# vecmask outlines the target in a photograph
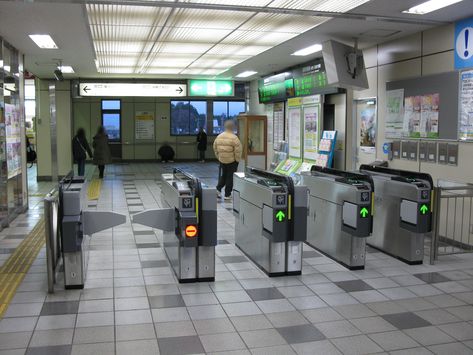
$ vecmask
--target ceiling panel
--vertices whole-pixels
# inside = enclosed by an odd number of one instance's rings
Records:
[[[191,64],[189,68],[212,68],[223,69],[231,67],[249,58],[249,56],[245,57],[242,56],[238,57],[230,57],[210,55],[204,55],[196,61]]]
[[[163,37],[166,42],[194,42],[213,43],[221,39],[230,34],[231,30],[219,29],[213,29],[211,30],[198,28],[178,27],[166,27],[163,32]]]
[[[371,0],[275,0],[271,3],[271,7],[313,10],[333,12],[346,12],[351,10]]]
[[[168,16],[171,12],[171,8],[157,7],[120,5],[88,4],[86,6],[90,25],[99,24],[129,26],[133,25],[138,26],[163,26]]]
[[[182,67],[176,68],[169,68],[155,67],[151,67],[142,72],[145,74],[179,74],[182,70],[183,69]]]
[[[177,67],[182,67],[180,68],[186,67],[192,63],[192,62],[198,58],[199,54],[193,55],[189,55],[187,54],[178,56],[178,55],[161,54],[155,57],[150,63],[150,67],[164,67],[168,68]]]
[[[223,69],[205,68],[189,68],[181,71],[180,74],[189,75],[217,75],[225,71],[226,71],[226,69],[222,70]]]
[[[274,46],[280,43],[290,39],[298,34],[293,33],[273,32],[269,32],[247,31],[237,30],[227,37],[221,42],[224,44],[251,45],[255,45]]]
[[[299,34],[324,22],[330,18],[307,16],[298,16],[282,14],[277,14],[259,13],[250,20],[241,26],[239,29],[244,30],[274,32],[290,32]]]
[[[261,46],[251,45],[240,45],[222,44],[218,44],[212,48],[207,52],[210,54],[235,55],[250,56],[254,56],[273,47],[271,46],[267,46],[259,45]]]
[[[272,0],[181,0],[181,2],[196,3],[216,4],[223,5],[230,5],[251,6],[266,6],[271,3]]]
[[[209,30],[210,31],[214,29],[235,29],[251,17],[255,13],[251,12],[231,11],[208,10],[198,9],[181,9],[177,11],[168,25],[175,27],[200,28]]]
[[[136,26],[135,25],[131,26],[103,25],[90,25],[91,30],[92,38],[99,40],[120,41],[143,41],[147,39],[149,35],[152,31],[159,31],[162,27]]]
[[[94,41],[95,49],[98,54],[100,53],[112,55],[117,55],[129,53],[141,53],[142,50],[149,50],[152,44],[148,42],[132,41]]]

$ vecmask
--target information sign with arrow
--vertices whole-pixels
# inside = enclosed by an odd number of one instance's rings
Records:
[[[187,96],[187,84],[152,83],[92,83],[79,83],[79,96],[118,97],[182,97]]]

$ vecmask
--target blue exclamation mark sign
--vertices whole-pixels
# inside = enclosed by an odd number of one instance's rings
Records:
[[[468,48],[469,32],[469,29],[466,29],[465,32],[465,46],[464,57],[468,57],[469,53]]]

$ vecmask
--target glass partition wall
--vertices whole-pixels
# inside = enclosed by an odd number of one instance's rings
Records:
[[[27,204],[26,180],[23,175],[26,174],[25,153],[24,101],[23,74],[22,58],[16,49],[0,38],[0,168],[0,228],[7,226],[18,214],[23,212]]]

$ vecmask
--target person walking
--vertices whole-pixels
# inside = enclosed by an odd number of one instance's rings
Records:
[[[97,134],[94,136],[93,141],[94,155],[93,153],[94,164],[98,166],[99,170],[99,178],[103,179],[104,175],[105,165],[111,163],[111,154],[109,146],[109,141],[108,136],[104,127],[100,126],[98,129]]]
[[[225,187],[225,200],[230,200],[233,187],[233,175],[237,170],[239,161],[240,161],[242,150],[242,146],[238,137],[233,133],[234,129],[234,122],[231,120],[227,120],[224,125],[225,131],[217,136],[214,142],[213,147],[216,156],[220,163],[220,174],[217,187],[217,195],[220,199],[222,187]]]
[[[85,176],[85,162],[88,155],[91,159],[93,156],[92,152],[86,138],[86,134],[84,128],[79,128],[76,133],[77,134],[73,137],[72,144],[72,149],[74,162],[76,162],[78,166],[78,176]]]
[[[207,135],[203,128],[200,128],[199,132],[197,135],[197,148],[199,152],[199,156],[200,162],[204,163],[205,161],[205,154],[207,147]]]

